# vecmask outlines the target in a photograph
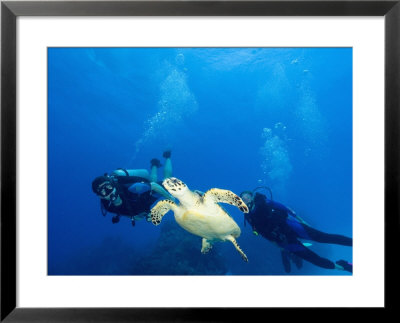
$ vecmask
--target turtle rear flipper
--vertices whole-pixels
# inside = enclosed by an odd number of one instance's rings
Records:
[[[157,203],[151,210],[151,220],[154,225],[159,225],[161,222],[162,218],[169,210],[173,210],[176,206],[176,205],[173,201],[167,200],[162,200]]]
[[[233,243],[234,246],[240,254],[242,258],[245,262],[248,262],[248,259],[246,255],[241,249],[237,243],[235,238],[233,236],[229,235],[225,238]]]
[[[239,208],[241,212],[248,213],[249,211],[247,205],[243,202],[241,198],[232,192],[228,190],[227,190],[215,188],[208,190],[203,196],[203,200],[212,199],[214,202],[219,203],[225,203],[233,205]]]
[[[210,252],[208,251],[212,248],[212,244],[205,238],[202,239],[202,244],[201,253],[206,254],[204,253]]]

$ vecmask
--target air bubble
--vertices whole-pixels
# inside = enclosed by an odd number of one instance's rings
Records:
[[[263,146],[259,149],[263,159],[261,165],[262,171],[266,177],[266,181],[281,186],[285,186],[291,175],[292,169],[289,153],[284,140],[277,134],[269,128],[263,128],[262,137],[265,140]],[[278,123],[274,126],[280,130],[287,128],[282,123]]]
[[[175,61],[178,66],[182,66],[184,64],[185,60],[185,58],[183,54],[181,53],[180,53],[175,57]]]

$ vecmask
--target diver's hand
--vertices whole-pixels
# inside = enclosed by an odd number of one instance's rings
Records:
[[[151,222],[152,221],[151,212],[150,212],[146,214],[146,220],[147,222]]]
[[[253,234],[257,236],[259,235],[257,231],[253,230]]]
[[[150,215],[149,214],[145,212],[142,212],[138,214],[134,216],[133,215],[134,220],[140,220],[144,218],[146,218]]]

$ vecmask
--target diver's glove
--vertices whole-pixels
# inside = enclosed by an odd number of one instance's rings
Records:
[[[253,234],[257,236],[259,235],[257,231],[253,230]]]

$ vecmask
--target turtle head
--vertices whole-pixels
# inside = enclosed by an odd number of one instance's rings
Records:
[[[166,178],[162,183],[166,190],[173,196],[177,198],[184,195],[189,189],[185,183],[184,183],[180,180],[174,177],[169,177],[171,178]]]

